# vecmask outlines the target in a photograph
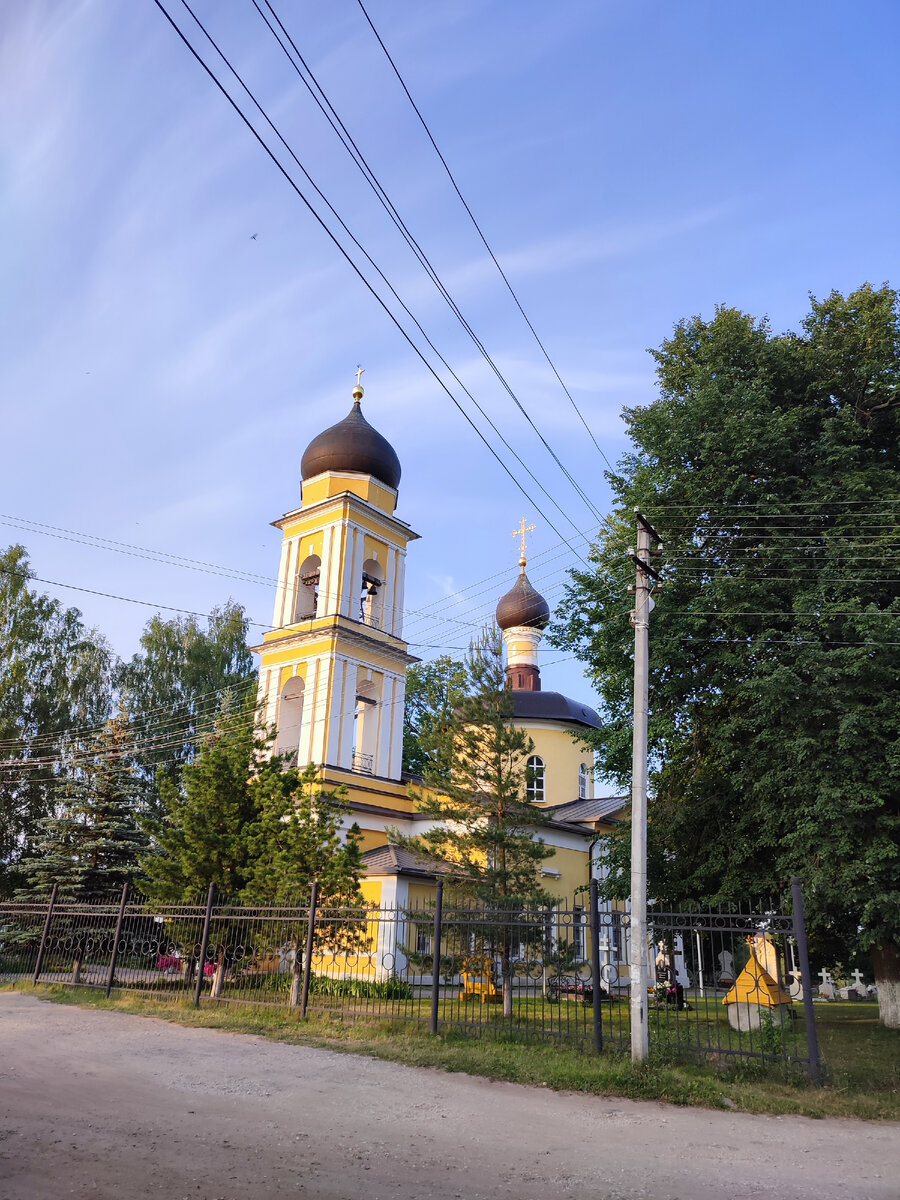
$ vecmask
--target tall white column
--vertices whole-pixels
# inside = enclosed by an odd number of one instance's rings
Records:
[[[405,577],[405,565],[406,551],[401,549],[397,553],[397,559],[393,595],[393,616],[390,631],[396,638],[402,638],[403,632],[403,612]]]
[[[334,552],[335,531],[334,526],[329,526],[324,530],[323,545],[319,576],[318,600],[316,610],[316,617],[323,617],[335,611],[335,606],[333,598],[330,593],[329,583],[331,571],[330,567]]]
[[[323,751],[323,762],[341,766],[341,727],[347,662],[343,656],[335,656],[333,664],[326,739]]]
[[[403,734],[403,726],[405,691],[405,679],[401,676],[393,676],[393,702],[391,711],[389,764],[385,773],[388,778],[400,781],[402,770]]]
[[[285,540],[282,545],[278,582],[275,598],[273,617],[273,627],[278,628],[285,624],[284,613],[291,561],[291,540]]]

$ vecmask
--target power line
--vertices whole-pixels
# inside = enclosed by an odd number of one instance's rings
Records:
[[[596,448],[611,471],[615,469],[598,443],[591,429],[556,367],[504,271],[459,186],[424,117],[416,103],[401,73],[361,0],[357,0],[361,11],[386,57],[426,134],[448,177],[453,188],[527,326],[556,378]]]
[[[561,540],[568,541],[540,508],[491,444],[435,369],[385,300],[366,276],[336,235],[211,68],[201,56],[164,6],[161,0],[153,0],[192,56],[202,68],[237,114],[293,190],[404,339],[513,483]],[[234,76],[308,179],[312,182],[307,172],[266,114],[258,101],[186,3],[181,1]],[[582,557],[574,547],[570,547],[578,557]],[[549,495],[539,482],[542,491]]]
[[[423,249],[408,227],[326,94],[269,0],[263,0],[300,63],[300,67],[256,0],[250,0],[321,111],[405,241],[510,398],[522,414],[558,467],[596,519],[601,520],[602,516],[587,493],[568,470],[539,429],[450,293]],[[187,0],[181,2],[188,8]]]

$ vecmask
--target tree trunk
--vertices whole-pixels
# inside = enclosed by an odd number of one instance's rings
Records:
[[[216,970],[214,975],[210,992],[210,998],[218,998],[221,994],[223,990],[225,977],[225,952],[223,948],[219,954]]]
[[[72,985],[79,985],[81,980],[83,952],[80,948],[77,952],[73,962],[72,971]]]
[[[896,944],[889,944],[873,947],[871,952],[875,981],[877,989],[881,1023],[890,1028],[900,1028],[900,950]]]
[[[303,961],[299,945],[294,945],[294,958],[289,999],[289,1005],[291,1008],[298,1007],[301,1000],[303,968]]]

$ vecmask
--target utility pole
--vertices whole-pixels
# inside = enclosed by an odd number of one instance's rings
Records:
[[[649,616],[654,606],[651,594],[659,582],[659,573],[651,565],[651,558],[662,554],[661,538],[639,510],[635,509],[637,524],[637,546],[628,548],[628,555],[636,566],[635,606],[630,618],[635,631],[632,786],[632,832],[630,958],[631,1049],[633,1061],[643,1061],[648,1057],[647,886],[647,805],[648,747]],[[657,544],[651,550],[651,540]]]

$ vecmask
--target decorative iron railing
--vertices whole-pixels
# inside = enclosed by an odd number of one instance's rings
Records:
[[[354,772],[366,774],[370,775],[374,774],[374,755],[361,753],[357,752],[353,752],[351,766]]]
[[[319,896],[317,887],[288,907],[254,906],[217,898],[212,888],[200,903],[160,904],[128,891],[83,903],[52,897],[31,903],[0,903],[0,979],[21,984],[47,982],[194,1000],[277,1005],[349,1019],[384,1018],[427,1023],[433,1031],[453,1027],[625,1049],[630,1042],[629,915],[598,902],[595,887],[570,901],[508,910],[449,895],[438,883],[433,901],[390,907],[344,903]],[[768,1061],[782,1068],[819,1074],[811,980],[799,949],[806,939],[798,903],[792,913],[761,906],[750,912],[648,912],[650,1048],[679,1057]]]

